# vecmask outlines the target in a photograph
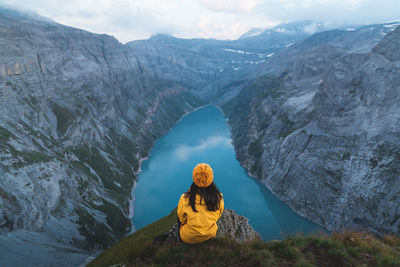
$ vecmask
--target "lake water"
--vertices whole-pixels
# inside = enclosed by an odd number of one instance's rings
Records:
[[[205,162],[212,166],[214,174],[214,181],[223,194],[226,208],[232,209],[238,214],[246,216],[255,230],[259,232],[264,240],[280,239],[286,235],[300,232],[306,234],[323,230],[319,226],[299,216],[275,196],[263,185],[255,179],[249,177],[236,159],[234,149],[231,142],[229,129],[221,111],[213,106],[207,106],[187,115],[165,136],[159,139],[155,144],[151,152],[150,158],[142,163],[142,170],[135,191],[136,201],[133,222],[137,230],[153,222],[166,215],[177,206],[179,198],[190,186],[192,182],[192,170],[197,163]]]

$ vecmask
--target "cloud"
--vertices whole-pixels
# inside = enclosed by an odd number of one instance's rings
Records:
[[[196,23],[197,33],[198,31],[198,37],[206,38],[210,38],[210,36],[216,39],[236,39],[245,32],[254,27],[264,27],[273,25],[272,22],[267,20],[262,17],[254,16],[244,16],[236,15],[232,17],[229,15],[222,15],[217,18],[209,15],[204,15],[199,18]]]
[[[206,8],[213,11],[221,12],[242,13],[248,13],[252,11],[256,5],[257,1],[255,0],[199,0],[199,3]]]
[[[259,14],[260,12],[272,20],[289,21],[312,20],[321,21],[328,25],[334,26],[348,24],[370,24],[399,19],[400,1],[396,0],[340,0],[267,0],[259,2],[255,9]]]
[[[317,31],[318,27],[318,23],[314,22],[312,23],[311,23],[303,27],[304,32],[308,33],[309,34],[313,34]]]
[[[0,0],[0,5],[9,6],[22,10],[33,10],[42,15],[50,18],[62,24],[83,29],[97,33],[106,33],[117,37],[120,41],[125,42],[137,39],[142,39],[150,37],[150,35],[158,33],[167,33],[172,34],[174,29],[180,26],[169,22],[160,8],[161,7],[169,7],[165,4],[158,4],[150,5],[138,4],[133,1],[123,0],[105,1],[85,0],[87,1],[71,0],[67,2],[59,0],[52,1],[50,0],[35,0],[37,1],[21,0],[10,4]],[[174,8],[170,4],[169,8]]]
[[[0,0],[0,5],[6,5],[21,9],[30,10],[54,20],[60,23],[98,33],[105,33],[114,36],[122,42],[147,38],[156,33],[165,33],[184,38],[197,38],[236,39],[242,34],[252,28],[263,28],[285,22],[304,20],[322,21],[326,26],[331,27],[347,24],[369,24],[396,20],[400,19],[400,0],[394,0],[170,0],[166,1],[154,0],[68,0],[20,0],[16,1]],[[307,30],[312,33],[316,30],[312,25]]]
[[[206,149],[220,145],[229,146],[231,146],[231,140],[228,138],[224,136],[213,136],[209,138],[200,142],[201,143],[196,146],[190,146],[182,145],[178,147],[175,151],[175,155],[178,160],[183,161],[187,159],[191,154],[202,151]]]

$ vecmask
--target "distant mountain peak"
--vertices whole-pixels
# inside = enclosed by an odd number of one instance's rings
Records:
[[[152,34],[151,37],[151,39],[164,38],[175,38],[175,37],[169,34],[165,33],[155,33],[157,34]]]
[[[240,36],[239,39],[243,39],[253,36],[260,34],[266,30],[268,28],[253,28],[251,29],[245,33]]]
[[[323,23],[319,21],[305,20],[306,21],[288,22],[281,23],[273,27],[261,28],[255,28],[251,29],[247,32],[239,37],[239,39],[243,39],[260,35],[265,35],[273,33],[290,34],[303,34],[310,35],[322,31],[327,30]]]
[[[400,60],[400,26],[397,26],[394,30],[386,35],[383,40],[378,43],[373,49],[373,52],[375,52],[382,55],[386,58],[391,61],[395,61]],[[397,23],[397,25],[400,25],[400,23]]]

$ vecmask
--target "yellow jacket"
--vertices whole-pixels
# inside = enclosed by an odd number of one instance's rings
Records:
[[[220,208],[216,211],[208,211],[204,199],[200,202],[200,195],[196,195],[196,208],[197,212],[194,212],[189,204],[189,198],[185,198],[183,193],[179,201],[177,210],[177,214],[182,224],[180,230],[180,234],[182,241],[187,243],[192,244],[200,243],[214,237],[216,235],[218,227],[216,223],[220,217],[223,211],[224,207],[224,202],[221,198],[220,204]]]

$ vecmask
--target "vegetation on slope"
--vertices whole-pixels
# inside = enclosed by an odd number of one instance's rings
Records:
[[[350,232],[336,233],[330,235],[322,234],[307,236],[293,236],[280,241],[272,241],[268,242],[258,241],[239,243],[225,238],[216,238],[198,245],[174,244],[163,246],[153,244],[152,239],[156,236],[169,230],[172,224],[176,223],[176,215],[174,211],[167,216],[125,238],[101,254],[87,266],[108,266],[114,264],[123,263],[129,266],[400,266],[400,238],[391,236],[380,238],[376,237],[371,234]]]
[[[131,262],[139,258],[150,257],[155,253],[155,248],[152,243],[153,238],[163,233],[168,232],[177,219],[176,214],[176,210],[173,210],[170,214],[151,224],[143,228],[129,236],[123,239],[102,253],[90,263],[86,266],[108,266],[114,264]]]

